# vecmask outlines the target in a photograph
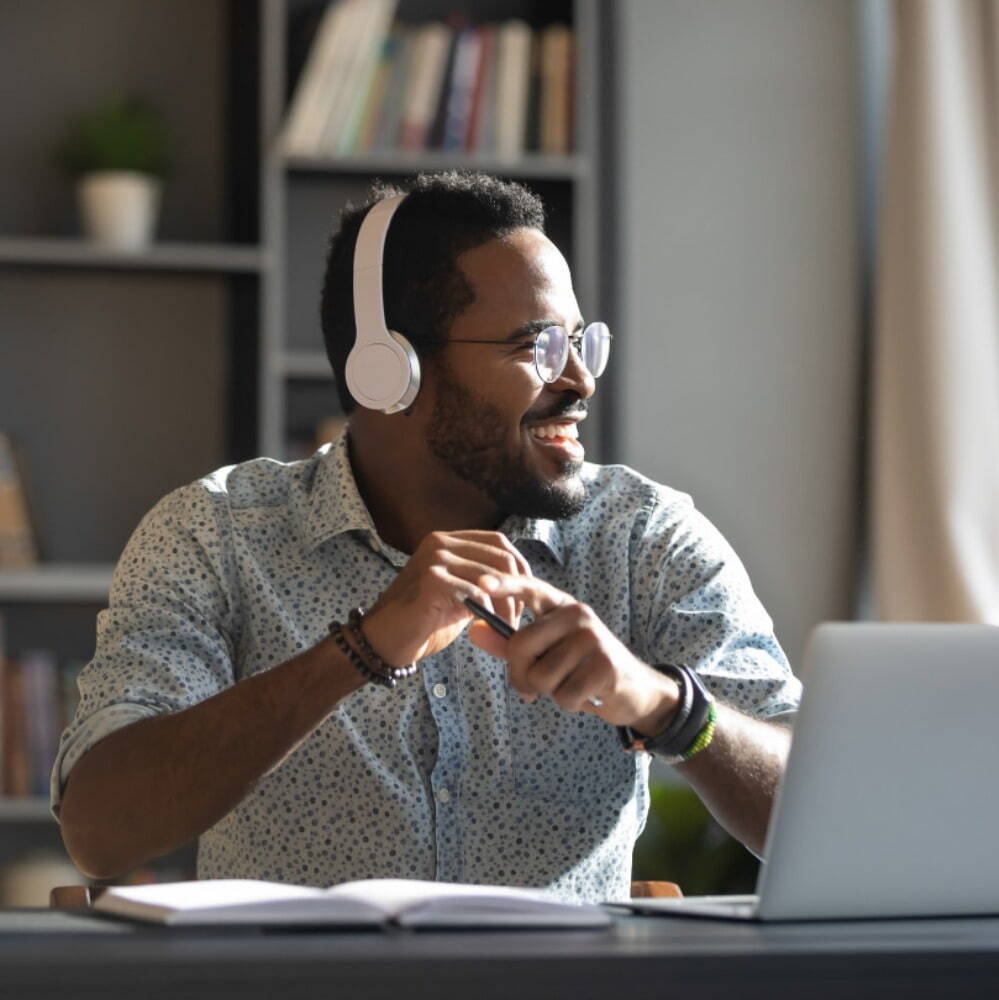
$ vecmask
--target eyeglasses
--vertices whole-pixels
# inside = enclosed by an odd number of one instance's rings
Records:
[[[572,336],[563,327],[555,325],[543,329],[532,339],[524,339],[523,344],[533,343],[534,363],[539,377],[546,383],[555,382],[562,374],[568,361],[570,345],[575,349],[585,367],[594,378],[599,378],[606,368],[612,337],[606,324],[602,322],[594,322],[587,325],[580,335]],[[510,341],[477,340],[466,339],[462,340],[447,340],[448,344],[488,344],[494,346],[511,346]]]

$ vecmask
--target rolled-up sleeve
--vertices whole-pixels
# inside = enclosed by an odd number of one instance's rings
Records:
[[[695,507],[688,496],[670,492],[670,497],[656,497],[636,526],[632,541],[635,553],[633,593],[651,596],[645,608],[635,610],[643,625],[635,639],[643,645],[647,663],[683,663],[695,669],[715,695],[733,707],[758,718],[789,721],[798,708],[801,688],[773,631],[773,623],[754,592],[741,561],[717,529]]]
[[[80,702],[75,716],[62,735],[51,779],[51,806],[58,817],[63,787],[74,765],[97,741],[136,721],[185,709],[223,690],[234,682],[233,656],[236,589],[225,551],[226,525],[211,491],[201,482],[170,493],[149,512],[133,534],[115,570],[108,607],[98,615],[95,655],[79,675]]]

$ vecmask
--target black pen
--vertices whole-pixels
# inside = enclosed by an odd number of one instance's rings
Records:
[[[516,629],[504,620],[470,597],[465,597],[463,602],[473,614],[491,626],[501,636],[508,639],[513,635]]]
[[[472,614],[484,621],[501,636],[508,639],[513,635],[516,629],[504,620],[470,597],[466,597],[462,601]],[[592,696],[587,700],[596,707],[602,707],[603,703],[600,698]]]

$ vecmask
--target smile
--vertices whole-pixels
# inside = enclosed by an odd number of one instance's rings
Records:
[[[562,423],[554,422],[545,425],[535,426],[529,428],[530,433],[535,437],[543,439],[568,438],[578,440],[578,429],[576,423]]]
[[[575,422],[562,422],[554,421],[550,423],[529,427],[529,433],[536,443],[547,451],[560,453],[561,460],[572,461],[582,461],[585,454],[584,450],[578,439],[578,428]]]

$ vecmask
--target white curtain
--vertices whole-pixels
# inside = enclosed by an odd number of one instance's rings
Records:
[[[882,619],[999,622],[999,297],[997,293],[997,135],[999,128],[999,12],[995,0],[896,0],[894,74],[881,190],[871,384],[871,557],[877,615]]]

